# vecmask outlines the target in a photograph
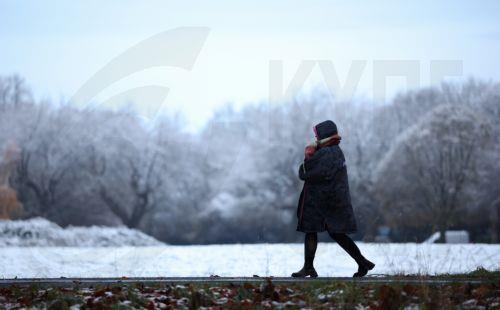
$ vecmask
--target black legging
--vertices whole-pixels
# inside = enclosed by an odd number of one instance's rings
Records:
[[[304,267],[309,269],[313,267],[313,263],[317,246],[317,233],[313,232],[315,233],[306,233],[305,238],[304,247],[305,245],[305,262]]]
[[[359,249],[351,238],[347,234],[341,233],[333,233],[328,230],[328,233],[332,239],[336,241],[359,265],[364,259]],[[317,248],[317,232],[311,233],[306,233],[305,238],[305,268],[312,268],[316,250]]]

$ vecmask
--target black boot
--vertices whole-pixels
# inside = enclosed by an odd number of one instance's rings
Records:
[[[343,233],[337,233],[328,231],[329,235],[357,262],[358,266],[358,271],[352,275],[355,277],[362,277],[366,275],[368,271],[374,268],[375,264],[366,259],[361,253],[359,249],[351,238],[347,235]]]
[[[299,278],[301,278],[309,276],[312,278],[315,278],[319,276],[314,268],[314,267],[309,268],[303,267],[300,271],[292,273],[292,277]]]
[[[365,276],[368,272],[368,271],[373,269],[375,266],[375,264],[364,258],[362,259],[364,260],[359,263],[358,264],[358,271],[352,275],[354,276],[352,277],[361,277]]]
[[[309,276],[314,278],[318,276],[317,272],[314,268],[313,263],[317,246],[317,233],[306,233],[304,245],[304,256],[305,260],[304,267],[300,271],[292,273],[291,277],[304,277]]]

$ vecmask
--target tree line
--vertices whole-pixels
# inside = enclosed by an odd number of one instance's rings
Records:
[[[4,154],[13,143],[18,149],[18,155],[8,179],[22,206],[21,218],[41,216],[62,225],[123,225],[141,230],[165,242],[176,244],[252,242],[292,242],[303,237],[295,231],[297,201],[302,183],[297,176],[297,168],[303,158],[303,147],[313,139],[312,126],[326,118],[337,122],[342,140],[341,145],[346,156],[352,200],[361,229],[354,237],[368,241],[373,241],[380,226],[390,227],[393,241],[421,241],[435,231],[466,228],[475,242],[497,242],[500,219],[500,194],[497,183],[500,178],[499,149],[500,84],[473,80],[402,92],[389,103],[379,104],[366,100],[340,101],[319,88],[283,104],[255,103],[237,109],[230,104],[218,109],[202,130],[196,133],[187,132],[181,117],[161,116],[154,123],[145,124],[132,109],[77,108],[68,103],[36,101],[25,81],[17,76],[0,77],[0,149]]]

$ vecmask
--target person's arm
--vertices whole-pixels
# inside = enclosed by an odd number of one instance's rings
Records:
[[[332,179],[336,171],[334,163],[331,157],[327,152],[317,151],[311,158],[307,159],[300,165],[299,170],[299,178],[304,181],[313,182],[320,182],[327,181]]]

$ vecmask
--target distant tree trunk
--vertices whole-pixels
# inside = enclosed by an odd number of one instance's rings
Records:
[[[500,226],[500,199],[493,202],[492,207],[491,223],[491,243],[498,243],[499,240],[498,235],[498,230]]]
[[[436,241],[439,243],[446,243],[446,241],[445,234],[447,229],[444,226],[439,229],[440,235],[439,239]]]
[[[137,160],[128,159],[129,167],[129,173],[125,177],[130,178],[128,181],[132,201],[125,201],[117,194],[112,189],[113,184],[108,180],[103,179],[107,169],[106,158],[93,155],[91,162],[91,170],[98,179],[99,189],[98,188],[99,195],[103,202],[108,206],[110,211],[116,215],[122,222],[126,226],[130,228],[138,228],[145,216],[152,212],[156,205],[154,196],[161,186],[162,182],[159,175],[154,173],[158,163],[158,152],[155,152],[151,157],[146,159],[146,163],[143,165]],[[96,152],[94,148],[92,152]]]

